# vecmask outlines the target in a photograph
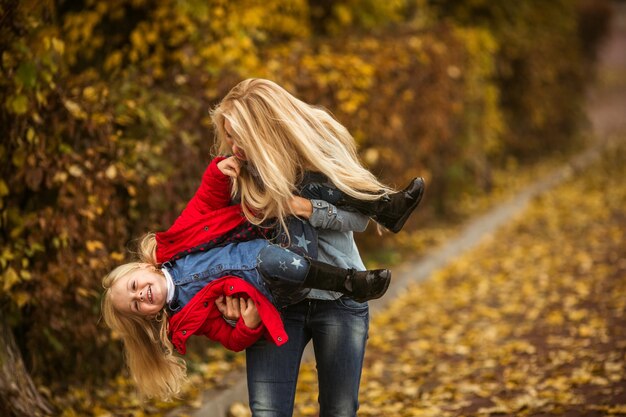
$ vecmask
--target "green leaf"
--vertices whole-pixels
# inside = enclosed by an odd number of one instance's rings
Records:
[[[26,89],[32,89],[36,85],[37,75],[36,67],[33,63],[29,62],[23,62],[19,67],[16,72],[16,77]]]
[[[57,352],[62,352],[63,350],[63,346],[59,339],[52,334],[49,330],[50,329],[44,329],[43,331],[49,342],[52,346]]]
[[[24,149],[18,149],[14,154],[12,158],[12,162],[13,164],[16,168],[20,168],[23,166],[26,159],[27,155]]]
[[[13,55],[7,51],[3,51],[1,59],[3,68],[7,69],[12,68],[14,67],[15,63],[15,59]]]
[[[5,272],[2,277],[3,283],[3,289],[6,293],[7,292],[16,284],[21,281],[16,271],[11,267],[9,267]]]
[[[18,292],[12,295],[12,298],[19,308],[21,308],[28,303],[28,302],[31,298],[30,294],[26,292],[22,291],[18,291]]]
[[[13,97],[10,97],[8,101],[9,106],[9,110],[16,114],[20,115],[26,113],[28,109],[28,99],[25,95],[21,95],[21,94]]]
[[[4,180],[0,179],[0,197],[3,197],[9,194],[9,190],[8,186]]]

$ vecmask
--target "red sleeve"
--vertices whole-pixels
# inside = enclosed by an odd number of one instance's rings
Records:
[[[230,350],[237,352],[241,351],[256,342],[261,336],[265,329],[262,323],[255,329],[248,328],[241,318],[237,323],[236,327],[233,327],[229,324],[220,316],[207,319],[203,327],[205,336],[220,343],[225,347]]]
[[[222,173],[217,166],[218,162],[222,161],[226,157],[216,157],[208,166],[203,175],[201,184],[193,197],[189,202],[187,207],[202,213],[202,212],[216,210],[230,205],[231,178]]]

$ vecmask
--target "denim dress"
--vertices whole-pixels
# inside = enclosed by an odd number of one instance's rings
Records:
[[[167,262],[163,264],[171,276],[175,286],[174,296],[168,305],[168,309],[174,314],[181,309],[204,287],[210,282],[226,276],[237,276],[251,284],[272,302],[274,302],[272,295],[257,269],[258,262],[257,257],[260,251],[270,244],[265,240],[258,239],[245,242],[233,243],[204,252],[196,252],[172,262]]]

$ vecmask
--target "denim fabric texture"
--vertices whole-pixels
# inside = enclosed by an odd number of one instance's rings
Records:
[[[342,297],[336,300],[318,300],[308,299],[282,309],[281,312],[289,340],[285,345],[278,347],[263,339],[246,349],[248,389],[250,406],[254,417],[292,417],[296,386],[303,351],[309,341],[313,340],[319,383],[320,417],[355,417],[358,409],[358,394],[369,323],[369,311],[367,303],[359,303],[347,297]]]
[[[306,277],[309,267],[308,261],[303,257],[287,249],[271,244],[267,240],[258,239],[246,242],[233,243],[204,252],[197,252],[175,261],[164,266],[171,276],[175,286],[174,298],[169,304],[170,311],[176,312],[183,308],[205,285],[216,279],[226,276],[235,276],[240,277],[255,287],[273,303],[274,297],[261,273],[274,278],[278,282],[283,281],[297,290]]]

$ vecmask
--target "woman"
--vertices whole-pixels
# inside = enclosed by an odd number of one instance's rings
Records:
[[[320,229],[316,237],[318,260],[344,268],[365,269],[352,235],[352,231],[364,231],[369,216],[395,231],[399,230],[422,197],[424,186],[422,178],[416,179],[396,198],[389,198],[391,189],[379,182],[358,160],[355,141],[346,129],[324,110],[304,103],[273,82],[260,79],[248,79],[235,86],[211,113],[221,152],[230,151],[245,163],[238,178],[234,192],[240,196],[245,215],[255,225],[276,217],[285,229],[290,214],[295,214],[288,200],[297,192],[316,192],[321,184],[334,187],[343,194],[337,203],[355,198],[364,201],[356,206],[360,212],[340,214],[330,202],[315,199],[305,215],[300,215],[309,225]],[[305,346],[313,340],[318,373],[320,416],[355,416],[358,408],[358,392],[369,322],[368,304],[332,291],[311,290],[305,299],[280,309],[289,342],[279,348],[261,340],[246,350],[249,397],[250,405],[254,416],[291,416],[300,362]],[[389,217],[381,215],[382,210],[393,213]]]

